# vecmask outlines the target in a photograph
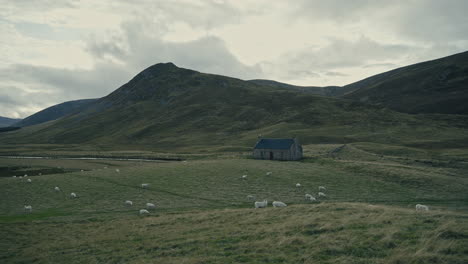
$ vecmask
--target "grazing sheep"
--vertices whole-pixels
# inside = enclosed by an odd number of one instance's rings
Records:
[[[125,203],[125,205],[130,206],[134,205],[133,204],[133,202],[129,200],[126,200]]]
[[[429,207],[425,205],[419,204],[417,204],[416,207],[415,207],[417,211],[429,211]]]
[[[141,209],[139,212],[140,215],[149,214],[149,211],[145,209]]]
[[[247,175],[242,175],[242,179],[247,179]]]
[[[25,205],[24,208],[25,211],[31,212],[32,210],[32,206],[30,205]]]
[[[253,195],[247,195],[247,199],[251,200],[255,200],[255,196]]]
[[[326,194],[322,192],[319,192],[318,195],[319,199],[321,197],[326,197]]]
[[[149,209],[156,209],[156,205],[152,203],[146,203],[146,208]]]
[[[13,176],[11,177],[16,178],[18,176]]]
[[[266,208],[268,204],[268,202],[265,198],[265,200],[261,202],[257,201],[254,203],[256,209],[257,208]]]
[[[24,177],[28,177],[27,173],[26,175],[25,173]]]
[[[296,185],[297,188],[300,188],[301,186],[300,182],[299,184],[298,182]]]
[[[33,181],[31,179],[27,179],[27,182],[30,183]]]
[[[84,172],[83,168],[81,171],[82,172]]]
[[[41,173],[37,174],[40,176],[43,174]]]
[[[108,169],[107,165],[106,167],[105,165],[104,169]]]
[[[285,207],[288,206],[284,203],[280,201],[273,201],[272,205],[274,206],[272,207]]]
[[[318,187],[319,191],[324,191],[327,189],[323,186],[320,186]]]
[[[272,172],[267,172],[266,175],[268,176],[272,175]]]
[[[305,194],[305,199],[308,200],[312,201],[316,201],[316,198],[310,194]]]
[[[22,177],[23,176],[19,176],[20,180]]]
[[[56,186],[54,189],[57,193],[58,192],[60,191],[60,188]]]
[[[120,170],[118,169],[114,170],[117,172],[115,173],[120,173]]]
[[[149,186],[150,185],[146,183],[142,183],[144,184],[141,184],[141,188],[148,188]]]
[[[77,196],[73,191],[70,195],[71,198],[77,198]]]

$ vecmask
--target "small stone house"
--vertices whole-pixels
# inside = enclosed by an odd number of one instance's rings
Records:
[[[298,138],[290,139],[275,139],[261,138],[256,144],[253,151],[253,156],[255,159],[276,160],[299,160],[303,158],[303,152],[302,147],[297,139]]]

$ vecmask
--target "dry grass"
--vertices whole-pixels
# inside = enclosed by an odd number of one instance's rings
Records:
[[[6,261],[36,263],[219,263],[466,263],[468,256],[466,246],[468,242],[468,214],[432,211],[418,214],[413,210],[384,206],[347,203],[326,203],[317,205],[301,205],[284,208],[252,209],[231,209],[170,213],[154,213],[148,217],[130,216],[114,217],[106,220],[90,218],[86,220],[38,221],[26,225],[17,223],[4,224],[1,230],[2,240],[4,250],[0,258]]]

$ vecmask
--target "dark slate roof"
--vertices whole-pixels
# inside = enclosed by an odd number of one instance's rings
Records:
[[[289,149],[294,142],[294,139],[262,139],[258,141],[254,148],[255,149]]]

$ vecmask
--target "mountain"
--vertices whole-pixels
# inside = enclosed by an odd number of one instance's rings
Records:
[[[30,126],[58,119],[65,116],[81,110],[85,108],[93,102],[98,99],[84,99],[80,100],[70,101],[58,104],[47,108],[27,117],[14,125],[16,126],[23,127]]]
[[[171,63],[160,63],[146,69],[109,95],[91,102],[85,107],[60,119],[0,134],[0,143],[87,144],[105,146],[112,148],[134,148],[167,151],[206,151],[210,149],[223,150],[250,150],[259,135],[266,137],[289,137],[298,136],[302,143],[343,143],[361,141],[385,143],[424,144],[439,142],[460,146],[467,143],[468,118],[457,116],[449,118],[445,117],[415,116],[397,112],[381,107],[345,99],[320,96],[307,93],[299,93],[289,88],[274,87],[228,77],[203,73],[178,67]]]
[[[259,79],[255,79],[253,80],[249,80],[248,82],[254,83],[259,85],[280,88],[288,89],[294,91],[305,93],[320,95],[325,96],[339,96],[343,94],[342,87],[338,86],[328,86],[324,87],[308,86],[298,86],[271,80]]]
[[[7,127],[12,125],[20,121],[22,119],[17,119],[4,117],[0,116],[0,127]]]
[[[455,114],[468,114],[468,52],[461,53],[439,59],[411,65],[373,76],[357,82],[344,86],[349,92],[343,96],[345,98],[385,106],[397,111],[409,113],[432,113]]]

